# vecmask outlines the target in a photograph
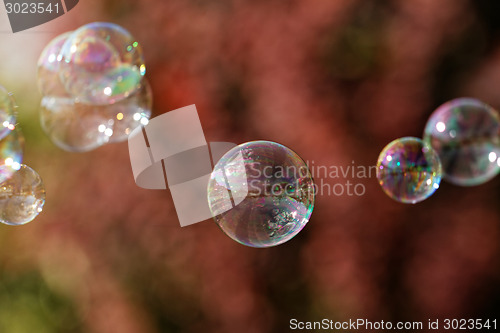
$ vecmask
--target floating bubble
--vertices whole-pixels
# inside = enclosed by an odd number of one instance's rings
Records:
[[[225,154],[217,163],[212,173],[208,186],[208,198],[209,206],[215,221],[219,226],[229,237],[242,244],[253,247],[268,247],[281,244],[289,240],[299,233],[309,220],[313,210],[315,194],[313,179],[307,166],[297,154],[283,145],[267,141],[254,141],[237,146]]]
[[[109,123],[109,119],[99,110],[87,105],[76,102],[73,98],[61,97],[51,97],[47,96],[42,99],[40,107],[40,119],[42,128],[54,144],[60,148],[72,152],[84,152],[92,150],[109,142],[109,133],[113,125]]]
[[[8,135],[11,131],[15,129],[16,120],[15,117],[15,111],[16,105],[14,100],[12,96],[4,87],[0,86],[0,139],[1,139]]]
[[[17,128],[9,132],[10,133],[0,141],[0,183],[3,182],[13,175],[21,166],[23,155],[24,138]]]
[[[92,105],[80,103],[69,97],[44,97],[41,102],[40,111],[40,117],[42,128],[54,144],[65,150],[75,152],[83,152],[92,150],[107,143],[125,141],[132,130],[139,126],[148,124],[151,114],[152,94],[149,84],[144,80],[139,89],[126,99],[110,105]]]
[[[18,170],[8,179],[0,184],[0,222],[9,225],[20,225],[25,224],[31,221],[41,212],[45,202],[45,191],[43,183],[39,175],[32,169],[25,165],[20,165]]]
[[[500,119],[497,111],[481,101],[471,98],[459,98],[444,104],[434,111],[426,125],[424,133],[424,141],[432,146],[439,156],[443,167],[444,179],[457,185],[466,186],[478,185],[487,182],[498,174],[500,169]]]
[[[111,104],[126,98],[138,89],[145,72],[145,66],[141,48],[138,43],[127,30],[117,25],[110,23],[95,22],[85,25],[75,31],[68,37],[61,50],[62,60],[60,64],[60,78],[69,94],[77,98],[84,103],[101,105],[106,104]]]
[[[59,77],[59,72],[60,64],[63,59],[61,54],[61,50],[63,45],[72,32],[68,32],[58,36],[49,42],[42,52],[39,58],[37,67],[38,87],[43,96],[62,97],[69,97],[69,96]]]
[[[379,156],[377,164],[377,177],[382,188],[387,195],[398,202],[407,203],[416,203],[426,199],[434,193],[439,186],[442,172],[439,158],[434,150],[420,139],[412,137],[405,137],[393,141],[386,146],[382,151]]]

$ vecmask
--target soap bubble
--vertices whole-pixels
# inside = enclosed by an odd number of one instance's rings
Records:
[[[11,131],[15,129],[16,120],[15,117],[15,110],[16,106],[13,98],[11,95],[4,87],[0,86],[0,139],[1,139],[8,135]]]
[[[21,166],[23,155],[24,138],[18,129],[14,129],[5,137],[0,141],[0,183],[3,182],[13,175]]]
[[[110,105],[90,105],[77,102],[72,98],[64,97],[44,97],[41,102],[40,111],[40,117],[42,128],[54,144],[65,150],[75,152],[83,152],[92,150],[107,143],[125,141],[132,130],[139,126],[148,124],[151,113],[152,96],[149,84],[144,80],[139,89],[126,99]]]
[[[19,170],[14,173],[9,179],[0,184],[0,222],[9,225],[20,225],[25,224],[33,220],[42,210],[45,200],[45,191],[44,186],[40,177],[33,169],[25,165],[20,165]]]
[[[132,130],[139,126],[148,124],[151,115],[152,95],[149,83],[144,80],[145,68],[141,47],[126,30],[115,24],[98,22],[85,25],[73,32],[69,32],[56,37],[46,46],[39,58],[38,65],[38,85],[43,97],[40,107],[40,117],[42,128],[57,146],[67,151],[82,152],[89,151],[107,143],[125,141]]]
[[[478,100],[470,98],[459,98],[444,104],[434,111],[426,125],[424,133],[424,141],[432,146],[439,156],[443,167],[444,179],[457,185],[466,186],[478,185],[488,181],[497,175],[500,169],[500,122],[498,112],[486,104]]]
[[[84,152],[92,150],[108,142],[112,125],[101,111],[90,106],[76,102],[73,98],[61,97],[51,97],[47,96],[42,99],[40,107],[40,119],[42,128],[54,144],[60,148],[72,152]]]
[[[225,154],[217,163],[212,173],[208,186],[208,198],[209,206],[215,221],[226,234],[239,243],[253,247],[268,247],[281,244],[289,240],[299,233],[309,220],[313,209],[315,196],[313,179],[307,166],[297,154],[283,145],[267,141],[253,141],[237,146]]]
[[[416,203],[426,199],[434,193],[439,186],[442,172],[439,158],[434,150],[420,139],[412,137],[405,137],[393,141],[386,146],[382,151],[379,156],[377,164],[377,177],[382,188],[387,195],[398,202],[407,203]]]
[[[61,54],[63,59],[60,63],[60,77],[67,91],[81,102],[100,105],[111,104],[126,98],[139,88],[140,83],[145,73],[145,66],[141,48],[138,43],[126,29],[111,23],[96,22],[85,25],[73,32],[67,39],[62,47]]]
[[[61,50],[63,45],[72,32],[68,32],[58,36],[49,42],[42,52],[39,58],[37,67],[38,87],[43,96],[64,97],[70,97],[68,94],[59,77],[59,70],[62,59]]]

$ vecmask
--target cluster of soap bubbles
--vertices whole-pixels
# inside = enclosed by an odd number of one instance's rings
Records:
[[[91,150],[108,143],[125,141],[132,130],[139,126],[147,124],[151,115],[152,95],[150,87],[144,76],[146,71],[141,47],[128,31],[116,24],[97,22],[85,25],[72,32],[65,33],[55,38],[45,47],[38,61],[38,85],[43,96],[40,107],[40,116],[42,128],[55,145],[67,151],[82,152]]]
[[[414,203],[424,200],[434,193],[439,186],[441,177],[455,185],[466,186],[480,185],[494,178],[500,171],[500,117],[497,111],[488,105],[476,99],[470,98],[458,98],[443,104],[433,112],[425,127],[423,140],[410,137],[398,139],[388,144],[379,155],[377,166],[377,177],[382,188],[387,195],[397,201],[405,203]]]
[[[9,225],[21,225],[30,222],[41,212],[45,202],[45,190],[40,176],[32,169],[29,166],[22,164],[24,141],[23,135],[16,124],[15,110],[16,106],[15,102],[11,94],[4,88],[0,85],[0,201],[0,222]]]
[[[289,240],[299,233],[309,220],[313,210],[315,195],[313,179],[307,165],[296,153],[284,146],[273,142],[265,141],[253,141],[235,147],[225,154],[217,163],[212,173],[208,186],[208,198],[209,206],[215,221],[228,236],[242,244],[253,247],[268,247],[281,244]]]

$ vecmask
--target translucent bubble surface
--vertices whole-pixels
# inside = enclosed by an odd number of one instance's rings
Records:
[[[434,111],[426,125],[424,133],[424,141],[432,146],[439,156],[443,167],[444,179],[457,185],[466,186],[478,185],[488,181],[497,175],[500,169],[500,121],[498,112],[486,104],[478,100],[470,98],[459,98],[444,104]]]
[[[59,77],[59,70],[62,59],[61,50],[64,43],[71,34],[71,31],[58,36],[48,43],[42,52],[39,58],[37,67],[38,87],[43,96],[61,97],[65,96],[69,97]]]
[[[377,177],[382,188],[387,195],[398,202],[407,203],[416,203],[426,199],[434,193],[439,186],[442,172],[439,158],[434,150],[429,146],[424,144],[422,140],[414,137],[405,137],[393,141],[386,146],[382,151],[379,156],[377,164]]]
[[[149,84],[147,80],[143,80],[139,89],[128,97],[128,98],[114,104],[107,106],[96,106],[93,108],[99,108],[112,125],[112,134],[109,139],[109,143],[126,141],[130,132],[138,127],[147,125],[151,116],[152,111],[152,92]]]
[[[146,80],[142,82],[140,89],[126,99],[110,105],[90,105],[77,102],[72,98],[64,97],[44,97],[41,102],[40,111],[40,119],[42,127],[53,143],[65,150],[75,152],[83,152],[92,150],[107,143],[125,141],[132,130],[139,126],[148,124],[151,114],[152,96],[150,87]]]
[[[25,165],[21,165],[19,169],[7,180],[0,184],[0,222],[10,225],[20,225],[25,224],[33,220],[42,210],[45,200],[45,191],[44,186],[40,177],[33,169]]]
[[[41,102],[40,109],[40,119],[42,128],[54,144],[60,148],[72,152],[84,152],[92,150],[108,142],[111,135],[113,123],[100,110],[87,105],[76,102],[73,98],[61,97],[44,97]]]
[[[15,109],[16,105],[14,100],[12,96],[4,87],[0,86],[0,139],[1,139],[8,135],[11,131],[15,129],[16,120],[15,117]]]
[[[299,233],[309,220],[314,206],[315,193],[313,180],[306,164],[296,153],[284,146],[273,142],[265,141],[254,141],[237,146],[225,154],[217,163],[212,173],[208,186],[208,203],[215,221],[228,236],[242,244],[253,247],[268,247],[281,244],[289,240]]]
[[[101,105],[114,103],[127,97],[139,88],[140,83],[145,73],[145,66],[141,47],[128,31],[117,25],[110,23],[97,22],[85,25],[73,32],[62,46],[61,54],[63,59],[60,65],[60,78],[69,94],[77,98],[84,103]]]
[[[0,142],[0,183],[6,180],[14,174],[21,166],[23,155],[23,151],[24,139],[22,135],[18,129],[14,129],[4,138]]]

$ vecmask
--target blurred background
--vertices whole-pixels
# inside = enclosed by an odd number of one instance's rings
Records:
[[[12,333],[87,332],[105,333],[208,332],[288,332],[290,318],[302,321],[364,319],[381,321],[424,321],[441,318],[497,318],[500,311],[500,177],[478,187],[464,188],[443,183],[435,195],[418,205],[403,205],[384,195],[374,176],[350,180],[366,189],[363,195],[318,195],[311,220],[299,235],[281,246],[267,249],[248,248],[231,240],[211,220],[181,229],[169,191],[142,190],[134,184],[126,143],[108,145],[84,154],[63,152],[48,141],[39,124],[38,107],[41,97],[36,85],[36,62],[44,46],[55,36],[93,21],[109,21],[124,26],[142,45],[154,98],[154,115],[195,103],[208,141],[244,142],[261,139],[283,143],[317,166],[372,166],[386,143],[403,136],[422,136],[425,123],[434,109],[447,100],[469,95],[500,109],[500,2],[480,0],[338,1],[142,0],[82,0],[76,8],[58,19],[28,31],[12,34],[4,9],[0,15],[0,83],[15,94],[19,110],[18,120],[26,139],[24,163],[34,168],[45,181],[47,197],[43,213],[32,223],[20,227],[0,226],[0,332]],[[331,186],[349,179],[322,179]]]

